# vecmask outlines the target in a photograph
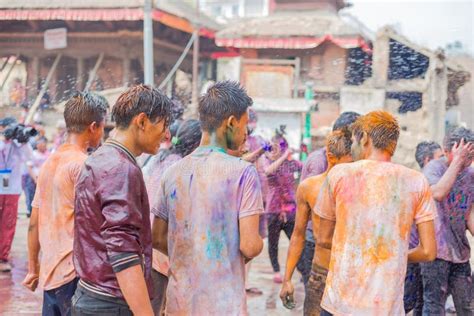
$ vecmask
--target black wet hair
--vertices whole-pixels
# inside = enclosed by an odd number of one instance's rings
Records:
[[[415,156],[415,158],[420,168],[424,168],[424,162],[426,158],[429,158],[430,160],[434,158],[434,152],[439,149],[441,149],[441,146],[437,143],[433,141],[424,141],[419,143],[416,147]]]
[[[172,123],[171,122],[170,129],[170,134],[171,138],[175,137],[178,132],[179,127],[183,124],[183,120],[177,120]]]
[[[353,124],[360,116],[360,114],[350,111],[346,111],[348,112],[343,112],[336,120],[333,126],[333,131],[340,130],[345,128],[349,128],[351,124]]]
[[[191,119],[183,122],[180,126],[173,140],[173,147],[172,152],[184,157],[188,155],[192,152],[199,146],[201,139],[202,134],[201,129],[201,123],[197,120]]]
[[[474,134],[471,130],[464,127],[459,127],[450,131],[446,136],[444,142],[444,147],[446,151],[450,152],[454,144],[459,143],[463,138],[465,143],[474,143]]]
[[[119,96],[112,110],[112,119],[116,124],[117,128],[125,129],[129,127],[132,119],[141,113],[145,113],[150,121],[155,123],[164,119],[165,124],[165,128],[169,126],[172,116],[172,110],[173,104],[171,100],[161,91],[148,85],[139,84],[141,85],[133,86]]]
[[[199,115],[201,123],[201,127],[203,131],[212,132],[216,130],[222,123],[225,120],[232,116],[240,119],[242,116],[253,103],[252,99],[248,96],[244,88],[238,83],[234,81],[222,81],[214,84],[206,91],[208,92],[199,98]]]

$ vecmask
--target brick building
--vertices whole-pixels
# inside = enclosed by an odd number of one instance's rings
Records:
[[[102,90],[126,86],[132,83],[143,81],[143,0],[72,0],[68,1],[52,0],[20,0],[16,1],[0,0],[0,57],[17,56],[27,67],[27,86],[29,99],[34,98],[58,54],[62,54],[49,86],[49,92],[53,102],[58,102],[68,97],[73,89],[83,90],[87,82],[91,79],[91,89]],[[210,58],[211,53],[218,50],[214,43],[214,33],[219,26],[211,19],[199,14],[192,8],[184,3],[173,1],[160,0],[154,2],[152,14],[154,38],[154,49],[155,83],[160,83],[178,59],[196,27],[200,28],[200,58],[203,69],[202,76],[212,77],[214,64]],[[45,30],[58,29],[66,29],[67,43],[66,48],[47,50],[44,45]],[[191,74],[192,56],[189,52],[180,67],[180,70]],[[95,77],[90,79],[90,71],[97,66]]]

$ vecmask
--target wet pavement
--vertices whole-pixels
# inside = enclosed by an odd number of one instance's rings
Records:
[[[42,293],[38,290],[34,293],[24,288],[21,284],[27,272],[27,231],[29,221],[24,214],[17,220],[17,229],[12,247],[11,258],[11,263],[13,267],[11,273],[0,273],[0,315],[41,315]]]
[[[27,230],[29,221],[24,214],[24,210],[20,210],[20,217],[17,222],[17,228],[13,244],[11,256],[11,262],[13,266],[11,273],[0,273],[0,315],[10,316],[21,315],[41,315],[42,297],[42,292],[37,289],[34,293],[28,290],[21,285],[23,279],[27,272]],[[248,310],[250,315],[303,315],[304,286],[300,280],[301,275],[296,271],[293,277],[293,281],[295,288],[295,292],[296,308],[290,311],[284,308],[279,298],[280,284],[273,283],[273,272],[269,260],[266,239],[265,246],[259,257],[253,260],[249,276],[249,286],[258,288],[263,291],[263,295],[247,295]],[[280,266],[284,267],[289,242],[285,235],[281,233],[279,250]],[[474,241],[469,235],[470,242]],[[21,200],[20,205],[25,202]],[[456,315],[447,313],[447,315]]]
[[[42,292],[37,289],[34,293],[28,290],[21,285],[23,279],[27,272],[27,230],[29,221],[23,213],[24,211],[20,209],[20,217],[17,222],[17,228],[13,244],[11,258],[13,269],[11,273],[0,273],[0,315],[41,315],[42,297]],[[261,255],[252,262],[249,278],[249,285],[258,288],[263,291],[263,295],[249,295],[247,300],[249,315],[302,315],[303,311],[304,290],[303,285],[299,280],[301,275],[296,271],[294,277],[296,308],[291,311],[284,308],[279,298],[280,284],[273,283],[273,274],[268,255],[267,246],[265,242],[265,247]],[[281,234],[279,255],[280,259],[280,265],[284,267],[288,244],[288,240],[284,234]],[[20,201],[21,206],[24,201]]]

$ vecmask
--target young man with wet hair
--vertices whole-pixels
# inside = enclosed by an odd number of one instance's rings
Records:
[[[423,285],[421,275],[421,270],[420,263],[408,263],[404,289],[404,309],[407,314],[413,310],[413,315],[416,316],[422,315],[423,303]],[[439,144],[433,141],[422,141],[416,147],[415,158],[421,170],[432,160],[436,160],[444,156],[444,152]],[[415,248],[418,243],[416,225],[413,225],[409,245],[409,249]]]
[[[404,315],[403,288],[407,262],[433,261],[436,256],[436,246],[434,229],[435,205],[428,182],[424,176],[419,172],[391,162],[399,136],[399,125],[394,116],[384,111],[374,111],[358,118],[352,128],[352,146],[351,151],[354,163],[336,165],[328,174],[324,183],[313,211],[321,217],[317,236],[316,253],[318,265],[329,270],[321,306],[323,310],[321,315],[342,314],[367,315]],[[415,221],[420,237],[420,243],[415,249],[408,250],[410,230]]]
[[[305,230],[312,217],[313,232],[317,234],[319,222],[318,216],[312,212],[312,207],[314,206],[323,183],[329,171],[335,165],[352,161],[351,152],[351,134],[347,129],[344,131],[334,131],[326,138],[326,150],[328,165],[327,171],[322,174],[307,178],[299,184],[296,194],[296,199],[297,207],[295,228],[291,237],[286,266],[286,271],[280,296],[285,307],[292,309],[295,305],[293,294],[294,288],[291,279],[297,264],[303,251],[305,243]],[[319,315],[321,311],[320,305],[325,285],[325,281],[327,274],[327,269],[320,267],[315,260],[318,258],[313,257],[313,265],[310,276],[305,288],[304,315]]]
[[[199,113],[202,131],[201,144],[195,151],[169,168],[163,175],[157,203],[151,208],[156,217],[153,226],[154,247],[169,257],[170,263],[167,296],[166,315],[246,315],[245,272],[245,263],[259,254],[264,246],[259,233],[259,218],[263,210],[262,195],[257,171],[253,164],[227,154],[228,149],[235,151],[245,142],[247,135],[248,109],[252,104],[252,100],[238,83],[229,81],[215,83],[199,101]]]
[[[439,144],[433,141],[424,141],[419,143],[416,147],[415,158],[420,168],[423,169],[425,165],[427,165],[431,160],[435,160],[441,158],[444,154],[443,150]]]
[[[83,165],[87,157],[87,148],[99,146],[103,135],[106,113],[108,106],[107,102],[103,97],[90,93],[77,92],[65,105],[64,116],[68,133],[68,139],[45,162],[41,168],[37,181],[36,193],[32,203],[32,211],[28,233],[28,273],[23,282],[28,289],[35,291],[38,284],[44,290],[42,315],[71,315],[71,299],[76,289],[78,280],[73,265],[74,199],[74,188]],[[41,249],[41,262],[38,258]]]
[[[474,169],[471,165],[474,157],[474,135],[472,131],[462,127],[454,130],[446,136],[444,146],[446,157],[431,161],[424,167],[423,172],[427,178],[436,201],[438,218],[435,220],[436,236],[438,251],[435,261],[421,264],[421,273],[423,281],[423,315],[444,315],[445,305],[448,293],[452,294],[457,315],[473,315],[474,311],[471,304],[472,288],[472,283],[470,262],[471,252],[466,233],[468,229],[473,233],[474,229]]]
[[[171,114],[171,100],[160,91],[147,85],[137,85],[122,93],[112,109],[112,118],[117,126],[114,136],[88,158],[76,184],[75,215],[74,264],[80,280],[73,300],[73,315],[153,315],[150,299],[153,292],[151,277],[152,249],[150,215],[148,197],[141,170],[135,158],[143,153],[156,154],[167,132]]]

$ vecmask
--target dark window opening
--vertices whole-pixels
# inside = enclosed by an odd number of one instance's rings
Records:
[[[400,113],[406,113],[410,111],[416,111],[422,107],[422,93],[416,92],[386,92],[386,99],[395,99],[401,102],[401,104],[397,111]]]
[[[424,76],[429,66],[429,58],[426,56],[410,48],[403,44],[392,39],[391,38],[389,43],[390,47],[390,52],[389,63],[388,80],[411,79],[418,77],[424,78]]]
[[[349,52],[347,62],[346,75],[346,79],[345,84],[350,85],[361,85],[367,78],[371,77],[372,73],[372,55],[366,53],[360,48],[349,49]]]

